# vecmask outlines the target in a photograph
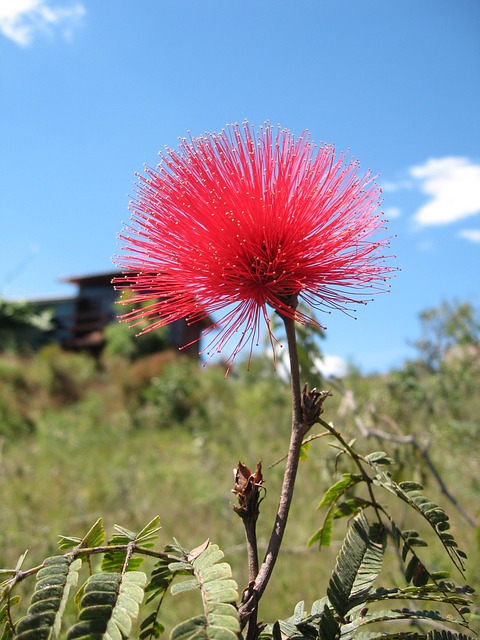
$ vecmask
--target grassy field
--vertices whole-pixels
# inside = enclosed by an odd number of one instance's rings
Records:
[[[0,566],[12,567],[26,548],[29,552],[26,564],[31,567],[57,551],[57,534],[82,536],[100,516],[109,532],[115,523],[136,531],[158,514],[162,522],[161,545],[175,537],[189,549],[209,538],[223,548],[241,591],[247,583],[244,535],[241,522],[232,509],[233,470],[239,460],[251,467],[262,460],[267,489],[259,523],[260,548],[264,549],[272,526],[283,470],[282,459],[288,446],[290,419],[289,387],[273,375],[264,360],[255,360],[249,373],[241,365],[225,380],[223,368],[199,366],[186,358],[167,352],[131,363],[120,357],[109,357],[98,363],[83,355],[72,355],[50,346],[31,358],[7,355],[0,358],[0,492]],[[362,437],[358,425],[392,434],[412,434],[427,451],[445,486],[475,522],[479,512],[480,474],[479,400],[472,391],[480,380],[479,370],[470,369],[472,379],[458,376],[447,382],[453,386],[450,394],[437,388],[439,376],[425,373],[414,384],[407,369],[392,376],[367,378],[353,372],[327,402],[324,417],[351,438],[357,438],[356,447],[364,453],[380,449],[388,451],[397,461],[396,478],[422,480],[429,495],[446,509],[453,521],[453,532],[470,558],[466,581],[480,587],[478,532],[442,492],[421,454],[421,450],[372,437]],[[300,469],[294,504],[285,540],[285,548],[263,605],[262,615],[269,620],[290,615],[299,599],[309,604],[323,594],[344,532],[344,523],[338,524],[331,549],[306,548],[307,539],[321,525],[321,514],[315,509],[324,491],[345,470],[325,437],[312,443]],[[395,584],[402,582],[394,550],[387,554],[384,583]],[[434,542],[428,558],[434,567],[451,569]],[[187,597],[175,601],[175,618],[186,616],[191,603]],[[172,625],[174,618],[166,609],[165,623]],[[356,412],[345,400],[355,398]],[[394,506],[396,515],[401,521],[405,514]]]

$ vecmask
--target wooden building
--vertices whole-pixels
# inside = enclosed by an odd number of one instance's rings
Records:
[[[94,354],[100,354],[105,344],[105,327],[113,322],[118,322],[117,318],[122,312],[122,307],[116,304],[120,294],[114,288],[110,281],[119,275],[117,271],[64,278],[60,281],[77,285],[77,294],[71,297],[44,298],[30,301],[38,309],[52,309],[54,328],[49,337],[49,342],[57,342],[67,349],[88,351]],[[198,357],[199,346],[197,341],[203,329],[211,324],[211,321],[199,322],[189,326],[183,319],[167,325],[169,346],[179,348],[191,344],[180,352],[193,357]]]

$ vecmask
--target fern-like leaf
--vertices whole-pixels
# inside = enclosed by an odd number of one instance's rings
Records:
[[[14,628],[11,617],[11,610],[12,606],[18,605],[21,601],[21,597],[18,595],[8,598],[4,605],[0,609],[0,640],[11,640],[14,636]]]
[[[394,481],[389,473],[385,471],[379,466],[378,461],[366,458],[376,473],[374,480],[375,484],[381,486],[394,494],[410,506],[426,520],[442,543],[453,563],[463,576],[465,570],[464,561],[466,554],[458,548],[458,545],[450,531],[449,517],[441,507],[423,495],[423,486],[416,482],[410,481],[398,483]],[[421,573],[421,568],[416,565],[416,571]],[[425,579],[429,576],[424,572],[422,577]],[[416,574],[413,572],[412,576]]]
[[[462,633],[454,633],[450,631],[446,630],[442,630],[440,631],[435,629],[430,631],[427,635],[427,640],[476,640],[472,636],[468,636]]]
[[[232,572],[229,564],[225,562],[218,562],[225,556],[218,546],[207,542],[188,554],[182,562],[170,564],[171,571],[176,568],[181,571],[187,571],[194,577],[174,585],[171,590],[173,595],[192,589],[199,589],[201,593],[203,606],[203,615],[194,617],[176,626],[172,631],[171,640],[237,640],[240,628],[237,610],[233,603],[238,599],[237,584],[232,578]]]
[[[26,616],[18,621],[16,628],[16,636],[17,640],[40,640],[58,638],[60,631],[62,619],[71,588],[77,585],[78,573],[83,563],[80,559],[72,560],[67,556],[54,556],[44,560],[42,569],[37,572],[35,589]]]
[[[318,633],[319,640],[337,640],[340,636],[340,626],[338,621],[329,607],[326,604],[324,610],[323,615],[319,618]]]
[[[333,504],[348,490],[363,479],[361,475],[349,473],[344,473],[341,480],[340,480],[333,485],[326,491],[317,507],[319,509],[324,506],[327,506]]]
[[[425,610],[412,610],[407,608],[393,610],[377,611],[371,614],[367,612],[363,616],[355,618],[352,622],[343,626],[341,636],[341,640],[357,640],[360,636],[357,629],[362,626],[382,622],[409,621],[418,620],[432,624],[441,624],[450,625],[455,624],[469,628],[466,621],[460,618],[454,618],[451,616],[444,616],[439,611]],[[446,629],[438,632],[447,634],[452,632]],[[441,634],[438,638],[444,638]],[[430,638],[429,634],[425,637]]]
[[[92,575],[85,586],[80,604],[79,622],[70,628],[67,635],[67,640],[75,640],[89,638],[94,638],[100,640],[122,640],[129,637],[133,621],[138,617],[139,607],[143,599],[147,578],[143,572],[133,571],[122,573],[101,573]]]
[[[347,534],[337,559],[335,567],[327,589],[327,594],[331,604],[340,618],[344,619],[347,613],[353,608],[365,602],[376,578],[380,572],[382,564],[386,535],[384,528],[379,524],[369,525],[362,512],[354,520]]]
[[[152,548],[154,544],[158,537],[158,533],[162,527],[159,526],[160,520],[159,516],[155,516],[136,536],[136,543],[141,546],[145,548]]]
[[[397,588],[388,589],[380,588],[371,593],[366,602],[366,604],[388,600],[425,601],[445,604],[449,604],[462,609],[463,612],[471,606],[472,600],[466,594],[465,588],[457,587],[451,583],[439,582],[438,584],[432,583],[419,587],[411,586],[403,588]]]
[[[349,473],[344,473],[341,479],[333,485],[326,491],[317,507],[317,509],[327,506],[328,508],[323,525],[309,539],[307,545],[309,547],[318,542],[319,547],[330,545],[332,536],[332,527],[334,517],[341,516],[341,512],[337,510],[336,506],[339,499],[350,489],[363,479],[361,476]]]
[[[132,543],[148,548],[152,547],[157,536],[159,520],[158,516],[151,520],[138,534],[118,525],[114,525],[115,533],[109,541],[109,546],[125,546]],[[112,549],[105,554],[102,560],[101,567],[101,571],[108,572],[122,572],[127,554],[127,550],[116,550]],[[127,571],[134,571],[139,570],[145,559],[141,557],[129,558]]]
[[[73,548],[80,547],[86,548],[90,547],[101,546],[105,541],[106,537],[106,533],[103,527],[103,521],[100,517],[94,524],[83,538],[70,537],[61,535],[59,537],[59,543],[58,543],[60,551],[65,551]]]
[[[332,537],[333,523],[335,508],[335,504],[331,504],[328,509],[322,526],[310,537],[307,543],[307,546],[310,547],[317,543],[318,543],[319,548],[329,546],[331,542]]]
[[[150,581],[145,590],[147,597],[147,604],[153,601],[158,600],[155,610],[148,615],[142,622],[140,626],[140,640],[147,640],[160,637],[164,630],[163,626],[158,619],[160,608],[167,591],[171,584],[175,575],[169,568],[167,559],[161,559],[155,566],[151,574]]]
[[[426,634],[422,634],[417,632],[406,632],[390,633],[378,631],[379,632],[363,632],[355,635],[355,640],[479,640],[472,636],[468,636],[462,633],[455,633],[445,630],[441,631],[437,630],[432,630]]]
[[[435,623],[460,624],[468,628],[466,621],[449,615],[444,617],[436,611],[417,611],[406,608],[369,613],[371,606],[386,600],[402,600],[409,603],[416,600],[436,603],[455,605],[461,613],[466,613],[472,602],[464,592],[472,593],[471,589],[457,587],[451,583],[441,583],[437,585],[432,583],[424,587],[411,587],[386,589],[380,588],[372,591],[361,607],[352,608],[344,621],[336,617],[327,598],[323,598],[313,603],[310,615],[306,613],[303,602],[297,603],[293,616],[287,620],[278,621],[271,627],[267,627],[259,638],[278,640],[342,640],[424,640],[473,640],[469,636],[454,633],[446,629],[442,631],[435,630],[439,636],[423,635],[412,632],[390,632],[385,629],[369,632],[360,631],[364,626],[377,622],[392,622],[416,619]]]

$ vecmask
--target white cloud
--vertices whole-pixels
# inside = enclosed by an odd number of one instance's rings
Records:
[[[315,369],[322,375],[327,378],[334,376],[340,378],[345,377],[348,372],[348,364],[340,356],[332,355],[326,355],[319,359],[315,359],[313,364]]]
[[[381,186],[382,191],[387,192],[394,192],[403,189],[410,189],[414,187],[414,183],[410,180],[400,180],[402,181],[394,182],[390,181],[382,182],[380,186]]]
[[[459,231],[458,235],[463,238],[475,243],[480,243],[480,229],[465,229],[460,231]]]
[[[410,175],[418,182],[420,190],[430,197],[429,201],[418,209],[414,217],[415,221],[422,226],[449,224],[480,213],[480,164],[474,164],[468,158],[456,157],[446,157],[437,159],[430,159],[425,164],[413,167],[409,171]]]
[[[30,45],[37,33],[50,33],[53,28],[59,29],[64,37],[69,38],[73,29],[85,13],[85,8],[80,2],[54,3],[49,0],[0,0],[0,33],[12,40],[17,44],[24,47]]]
[[[325,355],[320,358],[312,358],[311,373],[319,373],[326,378],[333,377],[343,378],[348,374],[349,366],[347,362],[339,356],[335,355]],[[290,363],[288,350],[277,346],[275,349],[276,357],[276,372],[280,379],[286,382],[290,380]],[[271,357],[271,350],[267,350],[267,354]]]
[[[434,246],[432,241],[430,240],[425,240],[423,241],[418,243],[417,246],[418,250],[422,251],[423,252],[427,252],[432,250]]]
[[[397,218],[401,216],[401,210],[397,207],[388,207],[384,212],[387,219],[392,219]]]

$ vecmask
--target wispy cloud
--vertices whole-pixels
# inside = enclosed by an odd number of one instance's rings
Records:
[[[0,0],[0,33],[20,46],[25,47],[29,46],[37,35],[41,33],[50,33],[54,30],[59,30],[65,39],[71,37],[72,31],[78,24],[85,12],[85,8],[81,2],[71,0],[66,2],[53,2],[49,0]]]
[[[390,220],[401,216],[401,212],[400,208],[396,207],[387,207],[384,212],[386,217]]]
[[[414,187],[414,184],[412,180],[401,180],[399,181],[385,181],[381,183],[382,191],[387,192],[394,192],[403,189],[410,189]]]
[[[336,355],[326,355],[319,359],[314,359],[313,368],[325,377],[336,377],[341,378],[346,376],[348,372],[348,364],[344,359]]]
[[[427,252],[431,251],[434,247],[433,242],[430,240],[423,240],[416,245],[418,250],[422,252]]]
[[[480,229],[466,229],[459,231],[458,235],[462,238],[466,239],[474,243],[480,243]]]
[[[475,164],[467,158],[461,157],[446,157],[437,159],[429,159],[425,164],[416,166],[409,169],[409,173],[423,193],[429,196],[429,200],[418,209],[414,217],[414,221],[421,226],[444,225],[452,223],[480,213],[480,164]]]

